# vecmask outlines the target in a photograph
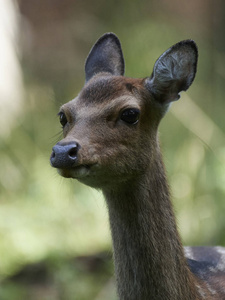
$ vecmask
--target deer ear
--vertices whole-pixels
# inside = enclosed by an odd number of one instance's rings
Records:
[[[86,82],[90,80],[94,75],[101,72],[105,72],[109,73],[113,75],[124,75],[124,60],[120,42],[116,35],[112,33],[106,33],[97,41],[91,50],[88,56],[86,61],[85,68]]]
[[[172,101],[178,100],[180,97],[179,93],[188,89],[192,83],[195,77],[197,66],[198,52],[197,47],[194,41],[190,40],[186,40],[178,43],[173,46],[166,51],[159,57],[154,66],[153,72],[151,77],[146,79],[145,84],[147,88],[153,95],[156,100],[163,104],[167,104]]]

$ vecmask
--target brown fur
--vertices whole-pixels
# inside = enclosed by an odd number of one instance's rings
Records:
[[[64,138],[54,147],[51,159],[52,165],[57,167],[62,176],[75,178],[90,186],[102,189],[108,207],[113,244],[118,293],[120,300],[178,300],[225,299],[225,291],[223,281],[225,277],[225,270],[220,268],[218,273],[209,266],[211,276],[201,276],[201,268],[196,267],[195,259],[190,261],[186,259],[177,229],[159,145],[157,132],[159,123],[168,108],[166,104],[159,103],[146,85],[146,79],[133,79],[102,72],[95,74],[91,77],[92,73],[88,71],[88,81],[77,98],[62,106],[60,111],[65,114],[67,121],[64,127]],[[128,108],[134,108],[140,110],[140,117],[136,125],[128,124],[121,119],[121,112]],[[66,154],[69,158],[65,158],[65,150],[61,155],[60,150],[71,145],[71,149]],[[101,47],[103,38],[96,45]],[[87,62],[92,66],[92,57]],[[173,93],[177,90],[174,83]],[[117,40],[116,47],[120,47]],[[67,165],[71,159],[71,165]]]

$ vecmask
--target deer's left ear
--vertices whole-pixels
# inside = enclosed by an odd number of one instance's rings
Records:
[[[188,89],[192,83],[195,77],[197,66],[198,52],[197,47],[194,41],[190,40],[187,40],[179,42],[170,48],[159,57],[154,66],[153,72],[151,77],[146,79],[145,84],[146,88],[151,92],[156,100],[162,104],[167,104],[172,101],[178,100],[180,97],[179,93]]]
[[[86,82],[90,80],[93,76],[101,72],[106,72],[112,75],[124,75],[124,60],[120,42],[116,35],[112,33],[106,33],[97,41],[91,50],[88,56],[86,61],[85,68]]]

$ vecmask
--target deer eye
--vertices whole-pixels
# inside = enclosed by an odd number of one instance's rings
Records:
[[[141,112],[137,109],[135,108],[131,108],[129,109],[125,109],[122,113],[120,119],[129,124],[133,124],[133,125],[137,123],[139,119],[140,113]]]
[[[59,120],[62,126],[64,127],[67,123],[68,122],[66,116],[64,112],[61,112],[57,115],[59,115]]]

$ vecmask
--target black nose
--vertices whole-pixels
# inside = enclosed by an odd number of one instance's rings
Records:
[[[73,143],[63,144],[58,143],[53,147],[52,152],[50,159],[51,165],[56,168],[71,168],[76,161],[77,160],[77,156],[79,145],[79,144],[75,142],[71,142]]]

